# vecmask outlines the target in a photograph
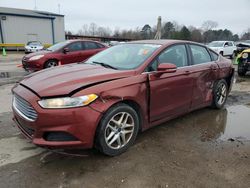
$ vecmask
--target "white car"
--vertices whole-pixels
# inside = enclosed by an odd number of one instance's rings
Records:
[[[222,55],[223,56],[229,56],[233,59],[235,57],[237,50],[237,48],[233,41],[214,41],[208,44],[208,46],[209,48]]]
[[[25,53],[29,53],[36,52],[40,51],[44,49],[44,47],[41,42],[37,41],[31,41],[26,44],[28,45],[25,45]]]

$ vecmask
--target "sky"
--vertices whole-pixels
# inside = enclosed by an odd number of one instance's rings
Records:
[[[100,0],[0,0],[0,6],[7,7],[29,9],[34,9],[53,12],[58,14],[60,5],[60,13],[65,15],[65,29],[76,32],[85,24],[89,24],[93,22],[100,26],[106,27],[123,29],[134,29],[138,27],[142,28],[146,24],[152,26],[156,25],[158,16],[161,16],[163,21],[175,21],[179,24],[182,24],[188,26],[192,25],[198,28],[201,27],[202,23],[207,20],[217,21],[218,25],[218,29],[224,29],[226,28],[240,35],[250,27],[249,17],[250,19],[250,0],[168,0]]]

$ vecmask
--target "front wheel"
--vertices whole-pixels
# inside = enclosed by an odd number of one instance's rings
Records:
[[[243,65],[241,64],[243,63],[239,63],[238,66],[238,75],[241,76],[245,76],[246,72],[247,72]]]
[[[105,114],[101,121],[97,130],[95,140],[96,144],[96,148],[101,152],[105,154],[105,155],[114,156],[118,155],[126,151],[134,142],[137,136],[139,129],[139,118],[137,113],[134,109],[129,106],[125,104],[120,103],[110,108]]]
[[[227,82],[223,79],[218,81],[217,80],[214,84],[213,91],[213,98],[212,107],[218,109],[222,109],[225,104],[227,99],[228,93],[228,86]]]
[[[44,68],[51,68],[57,66],[58,66],[58,61],[56,60],[50,60],[45,63]]]
[[[235,59],[236,55],[236,54],[235,50],[232,55],[230,57],[231,59]]]

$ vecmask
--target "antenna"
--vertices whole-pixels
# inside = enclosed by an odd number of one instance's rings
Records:
[[[34,8],[36,11],[37,9],[37,5],[36,0],[34,0],[35,7]]]

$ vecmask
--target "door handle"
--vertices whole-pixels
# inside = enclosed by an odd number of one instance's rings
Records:
[[[184,75],[189,75],[190,73],[190,71],[186,70],[184,73]]]
[[[210,65],[210,69],[215,70],[213,71],[217,70],[217,67],[212,65],[211,67]]]

